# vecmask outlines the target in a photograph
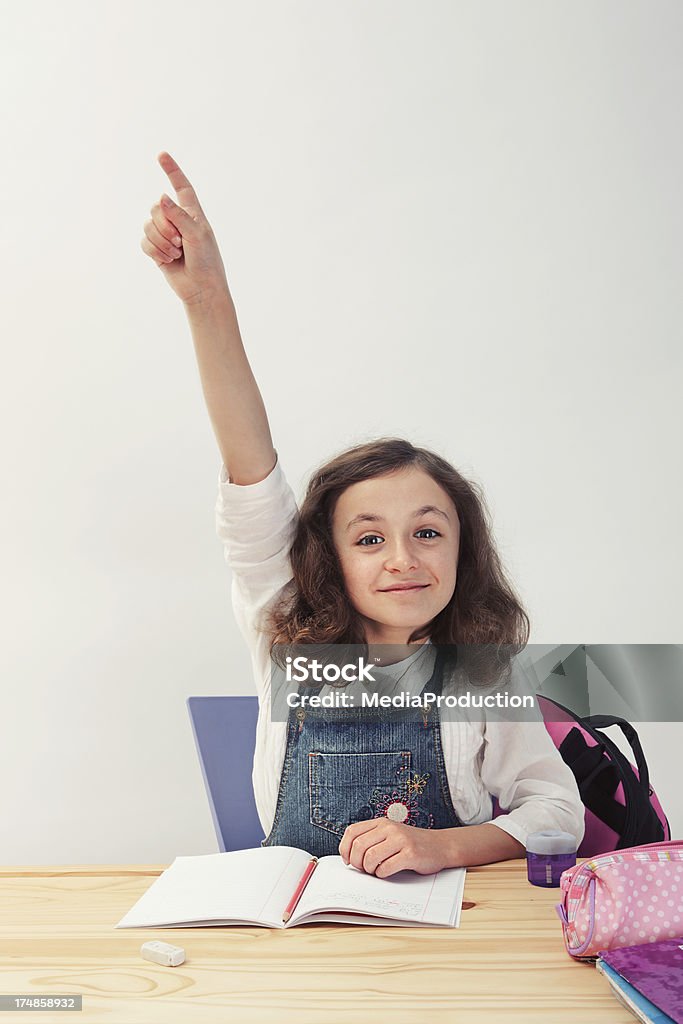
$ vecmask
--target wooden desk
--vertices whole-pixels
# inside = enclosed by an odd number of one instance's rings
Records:
[[[560,892],[533,887],[527,883],[523,859],[468,870],[460,929],[426,929],[316,924],[283,931],[255,927],[115,930],[118,921],[166,866],[112,866],[0,867],[0,994],[83,994],[83,1011],[9,1011],[0,1013],[0,1024],[111,1022],[115,1024],[214,1024],[271,1021],[277,1024],[347,1024],[428,1022],[576,1024],[632,1024],[633,1018],[610,993],[608,984],[590,964],[576,963],[566,954],[554,905]],[[141,943],[155,937],[185,947],[187,961],[178,968],[163,968],[140,958]]]

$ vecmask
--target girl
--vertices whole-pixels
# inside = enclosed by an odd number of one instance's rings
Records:
[[[177,203],[165,195],[152,208],[141,245],[183,302],[193,337],[205,398],[223,461],[219,475],[216,524],[232,574],[232,600],[237,622],[251,652],[260,705],[252,781],[266,844],[293,845],[317,855],[337,852],[357,868],[384,878],[406,868],[428,874],[446,867],[476,865],[523,856],[526,837],[532,831],[557,828],[583,839],[584,811],[574,778],[540,722],[444,720],[436,707],[429,720],[366,716],[362,724],[343,708],[323,712],[291,710],[287,722],[271,720],[271,651],[274,644],[361,644],[384,654],[381,672],[385,688],[404,686],[409,675],[418,692],[441,690],[450,645],[487,644],[521,650],[528,638],[529,622],[504,575],[492,543],[480,496],[443,458],[400,439],[382,439],[354,447],[322,466],[312,477],[300,513],[274,448],[264,405],[243,348],[234,307],[216,240],[191,184],[169,153],[157,157],[177,195]],[[507,811],[492,822],[492,794]],[[386,657],[387,645],[396,645],[403,657]]]

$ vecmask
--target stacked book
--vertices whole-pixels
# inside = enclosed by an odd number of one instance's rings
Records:
[[[614,995],[644,1024],[683,1024],[683,935],[678,938],[625,947],[611,951],[601,951],[595,967],[609,980]]]

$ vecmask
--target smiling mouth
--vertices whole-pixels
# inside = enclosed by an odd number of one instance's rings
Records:
[[[425,589],[430,585],[426,584],[424,585],[414,585],[383,589],[379,592],[390,593],[413,593],[417,591]]]

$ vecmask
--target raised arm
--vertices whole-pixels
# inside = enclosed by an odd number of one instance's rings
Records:
[[[243,346],[235,309],[217,242],[192,185],[171,155],[164,151],[157,158],[176,193],[177,203],[164,194],[151,208],[151,219],[144,224],[145,236],[141,243],[142,250],[152,258],[184,305],[193,338],[205,401],[223,461],[233,483],[246,485],[262,481],[274,468],[276,457],[264,403]]]

